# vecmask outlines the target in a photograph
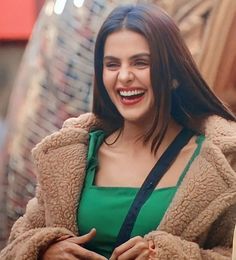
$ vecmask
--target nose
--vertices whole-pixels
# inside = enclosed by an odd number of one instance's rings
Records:
[[[127,68],[121,68],[118,74],[118,79],[122,84],[126,84],[126,85],[132,82],[133,82],[134,78],[135,77],[133,72]]]

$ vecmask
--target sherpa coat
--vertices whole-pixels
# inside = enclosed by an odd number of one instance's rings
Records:
[[[156,259],[167,260],[190,260],[222,260],[230,259],[234,226],[236,221],[236,124],[213,115],[206,121],[204,132],[207,138],[204,142],[200,153],[191,166],[158,228],[144,237],[148,239],[153,239],[156,247]],[[8,244],[0,254],[0,260],[30,260],[37,259],[39,251],[61,236],[67,234],[73,236],[78,235],[76,223],[76,213],[85,175],[86,158],[88,143],[88,131],[92,129],[101,128],[100,122],[91,114],[85,114],[76,119],[69,119],[61,130],[45,138],[33,151],[33,156],[38,174],[38,183],[36,195],[28,204],[25,215],[16,221],[12,229]]]

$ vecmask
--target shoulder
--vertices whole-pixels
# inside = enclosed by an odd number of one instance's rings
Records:
[[[84,113],[86,114],[82,114],[78,117],[70,118],[66,120],[63,124],[62,129],[68,128],[72,128],[83,129],[88,132],[92,130],[99,129],[97,128],[102,127],[102,120],[99,119],[95,114],[91,113]]]
[[[215,115],[214,116],[210,116],[206,119],[203,122],[201,127],[203,132],[204,132],[208,139],[212,139],[214,141],[220,140],[223,137],[231,137],[236,138],[236,122],[234,121],[228,120],[219,116]]]
[[[101,127],[102,124],[100,119],[99,119],[92,113],[83,114],[76,118],[70,118],[65,121],[61,129],[46,137],[38,144],[35,147],[32,151],[33,158],[37,160],[37,159],[41,154],[45,154],[52,150],[58,149],[58,148],[74,144],[78,144],[80,143],[85,145],[88,143],[89,133],[92,130]]]
[[[230,151],[236,153],[236,122],[224,119],[224,118],[215,115],[209,117],[203,122],[202,126],[202,130],[207,140],[211,142],[218,147],[224,152]]]
[[[206,119],[202,125],[202,131],[206,137],[201,149],[199,156],[209,163],[213,166],[214,165],[215,170],[221,169],[222,175],[227,175],[226,172],[236,183],[236,166],[235,162],[236,154],[236,122],[230,121],[225,119],[218,116],[212,116]]]

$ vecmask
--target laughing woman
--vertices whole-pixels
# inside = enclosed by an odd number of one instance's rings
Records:
[[[93,113],[67,120],[60,131],[44,139],[33,151],[33,155],[38,174],[38,183],[36,197],[29,202],[25,215],[16,222],[12,229],[8,244],[0,255],[1,260],[14,259],[72,260],[77,259],[171,259],[222,260],[231,259],[233,232],[236,221],[236,118],[211,91],[201,76],[172,19],[160,7],[148,5],[127,5],[115,8],[105,21],[98,34],[95,49],[95,72]]]

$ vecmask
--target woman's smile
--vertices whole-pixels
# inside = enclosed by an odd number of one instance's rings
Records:
[[[130,106],[130,105],[134,105],[138,103],[143,99],[145,94],[145,90],[139,88],[131,87],[133,88],[118,89],[118,94],[119,94],[121,98],[121,102],[122,104]]]

